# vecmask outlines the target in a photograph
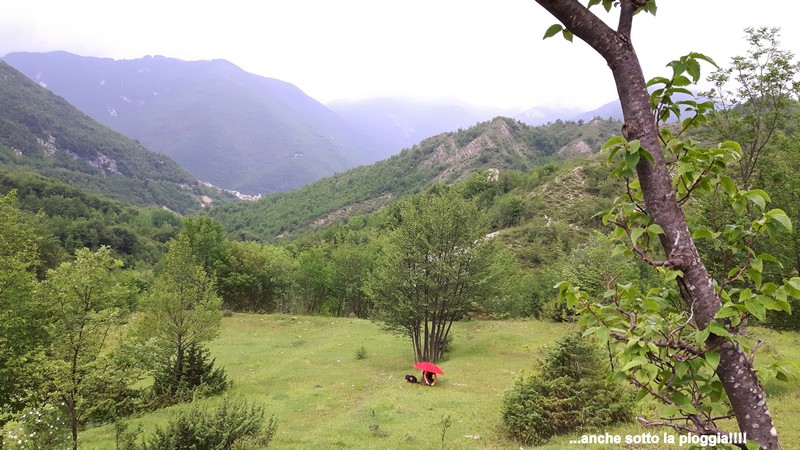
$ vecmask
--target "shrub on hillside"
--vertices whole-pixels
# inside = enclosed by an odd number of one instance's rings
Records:
[[[504,396],[502,409],[503,421],[514,438],[526,444],[540,444],[557,434],[563,434],[581,430],[596,430],[618,423],[632,420],[633,396],[620,386],[606,384],[607,372],[600,349],[592,342],[577,333],[572,333],[559,340],[547,356],[540,374],[519,378],[511,389]]]
[[[276,422],[274,416],[265,421],[265,410],[261,407],[243,400],[225,398],[216,409],[209,409],[196,403],[190,405],[177,411],[164,428],[158,427],[153,435],[144,443],[143,450],[176,450],[201,449],[212,450],[249,449],[262,449],[268,446],[276,430]]]
[[[154,375],[153,391],[159,398],[175,401],[182,401],[190,399],[198,394],[202,396],[218,394],[226,390],[229,386],[224,368],[214,368],[215,359],[210,359],[209,351],[201,346],[195,345],[189,347],[186,354],[182,370],[177,379],[173,376],[174,358],[159,367],[158,371]]]

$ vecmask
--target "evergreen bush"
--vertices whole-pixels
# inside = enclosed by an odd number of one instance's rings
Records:
[[[245,400],[225,398],[216,409],[209,409],[203,405],[194,403],[177,411],[164,428],[159,427],[143,446],[143,450],[188,450],[193,449],[216,450],[247,449],[266,448],[276,432],[276,422],[274,416],[265,421],[265,410],[258,405],[250,404]]]
[[[616,423],[632,420],[633,396],[619,385],[607,385],[606,380],[608,373],[601,350],[592,342],[576,332],[564,336],[547,355],[540,374],[520,377],[504,396],[502,410],[502,418],[514,439],[527,444],[542,444],[552,436],[576,431],[601,429]]]
[[[158,371],[154,375],[153,391],[158,397],[177,401],[188,400],[198,394],[202,396],[220,394],[230,386],[224,368],[214,368],[215,359],[210,359],[209,351],[204,347],[197,345],[192,345],[187,350],[181,373],[177,378],[173,376],[174,358],[159,367]]]

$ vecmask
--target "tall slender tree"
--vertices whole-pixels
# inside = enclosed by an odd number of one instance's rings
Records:
[[[77,251],[75,261],[61,264],[58,268],[48,271],[47,279],[42,283],[36,293],[43,308],[50,312],[52,319],[49,329],[52,336],[51,343],[47,349],[48,363],[42,368],[48,381],[43,390],[64,406],[70,425],[73,449],[78,449],[78,432],[88,410],[93,404],[103,399],[104,389],[98,388],[110,362],[104,358],[112,328],[121,320],[129,293],[118,280],[117,272],[123,263],[112,257],[108,247],[102,247],[96,253],[86,249]]]
[[[645,235],[660,243],[667,260],[659,261],[648,258],[653,265],[673,272],[680,294],[689,312],[687,326],[692,323],[708,337],[694,351],[702,355],[706,349],[713,349],[715,372],[723,386],[741,431],[767,449],[780,449],[778,434],[767,406],[765,393],[753,367],[752,358],[743,349],[739,341],[731,338],[737,331],[730,321],[716,317],[724,304],[701,259],[687,225],[681,203],[683,195],[691,192],[693,184],[676,188],[667,162],[657,121],[664,111],[674,111],[674,104],[664,110],[657,108],[665,98],[652,102],[632,40],[631,31],[635,14],[642,11],[656,13],[656,0],[590,0],[587,8],[577,0],[535,0],[561,23],[548,29],[545,36],[557,34],[560,30],[567,38],[578,36],[606,60],[614,78],[624,115],[622,134],[626,156],[621,173],[628,179],[637,178],[634,188],[642,197],[642,204],[637,206],[633,197],[630,205],[624,208],[623,227],[635,214],[651,223],[645,227],[639,227],[632,237],[634,244]],[[701,54],[696,57],[679,60],[672,66],[676,74],[688,73],[694,78],[699,75]],[[619,6],[619,21],[615,30],[588,9],[601,4],[607,11]],[[691,431],[704,434],[719,431],[708,427],[708,422],[700,421],[698,411],[686,411],[690,422],[696,420]],[[614,337],[625,340],[635,331],[637,323],[631,314],[631,329]],[[656,342],[642,342],[645,353],[659,350]],[[684,85],[685,78],[666,80],[667,88]],[[689,408],[680,396],[662,400]],[[662,345],[688,345],[671,339],[681,332],[676,331]],[[633,360],[630,365],[644,364],[646,360]],[[625,165],[632,162],[629,172]]]
[[[746,28],[746,38],[750,46],[746,54],[732,58],[730,67],[718,69],[708,79],[714,83],[714,88],[706,93],[717,105],[717,111],[713,116],[711,133],[723,139],[736,140],[742,147],[742,156],[736,164],[737,181],[746,189],[758,184],[766,160],[786,156],[782,149],[769,146],[785,125],[791,114],[796,108],[796,100],[800,90],[800,81],[796,78],[800,70],[800,63],[793,62],[794,54],[780,47],[780,30],[776,28]]]
[[[156,278],[150,291],[145,295],[140,304],[141,316],[138,323],[138,332],[143,339],[152,339],[160,351],[158,364],[162,364],[166,361],[173,361],[171,370],[173,379],[173,385],[177,386],[183,373],[188,350],[194,346],[200,346],[216,337],[219,332],[222,314],[221,309],[221,299],[216,293],[213,280],[205,271],[193,254],[188,236],[182,233],[170,242],[162,272]]]

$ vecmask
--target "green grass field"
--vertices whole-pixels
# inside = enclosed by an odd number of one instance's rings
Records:
[[[300,316],[236,314],[224,319],[220,337],[210,345],[218,365],[224,366],[233,385],[227,395],[241,396],[264,405],[278,420],[278,429],[271,449],[442,449],[443,420],[448,417],[451,425],[445,429],[444,444],[446,449],[518,449],[522,446],[508,438],[501,421],[500,411],[502,396],[521,372],[535,370],[545,351],[544,346],[554,341],[569,329],[567,325],[536,321],[470,321],[454,325],[453,351],[448,359],[440,364],[445,373],[432,388],[404,381],[404,374],[421,374],[410,366],[415,362],[407,339],[382,332],[378,325],[366,320]],[[789,383],[771,382],[767,384],[772,414],[776,419],[785,448],[800,448],[800,386],[794,381]],[[753,328],[750,334],[767,339],[759,355],[766,360],[796,358],[793,353],[800,345],[800,335]],[[114,449],[114,427],[110,425],[84,431],[80,436],[82,449]],[[146,434],[169,417],[170,408],[130,420],[132,428],[142,423]],[[631,424],[604,431],[623,436],[665,432]],[[578,435],[558,437],[542,448],[606,448],[602,446],[569,445]],[[647,445],[609,448],[654,449],[675,447]],[[363,345],[368,351],[365,359],[356,359],[356,350]],[[212,405],[220,399],[201,400]]]

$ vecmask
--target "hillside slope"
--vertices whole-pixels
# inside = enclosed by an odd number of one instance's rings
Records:
[[[5,60],[32,79],[65,98],[93,118],[155,150],[171,156],[197,178],[225,188],[252,194],[286,191],[321,178],[381,158],[370,154],[370,143],[339,116],[288,83],[251,74],[224,60],[202,61],[186,61],[158,56],[129,60],[118,60],[84,57],[64,52],[46,53],[14,53],[4,56]]]
[[[377,210],[397,198],[417,192],[434,183],[450,184],[464,179],[479,170],[491,169],[502,170],[513,169],[523,171],[552,161],[597,151],[604,140],[617,131],[620,123],[598,120],[582,125],[572,122],[557,122],[546,126],[531,127],[512,119],[499,117],[464,130],[444,133],[427,139],[397,155],[369,166],[363,166],[324,179],[291,192],[270,195],[254,203],[225,205],[211,210],[210,214],[222,223],[232,237],[239,239],[270,240],[295,234],[346,220],[354,215]]]
[[[157,205],[181,212],[196,210],[213,201],[224,199],[223,193],[199,184],[192,176],[166,155],[151,152],[141,145],[94,121],[63,99],[44,89],[4,62],[0,61],[0,169],[33,172],[65,182],[94,194],[138,205]]]

